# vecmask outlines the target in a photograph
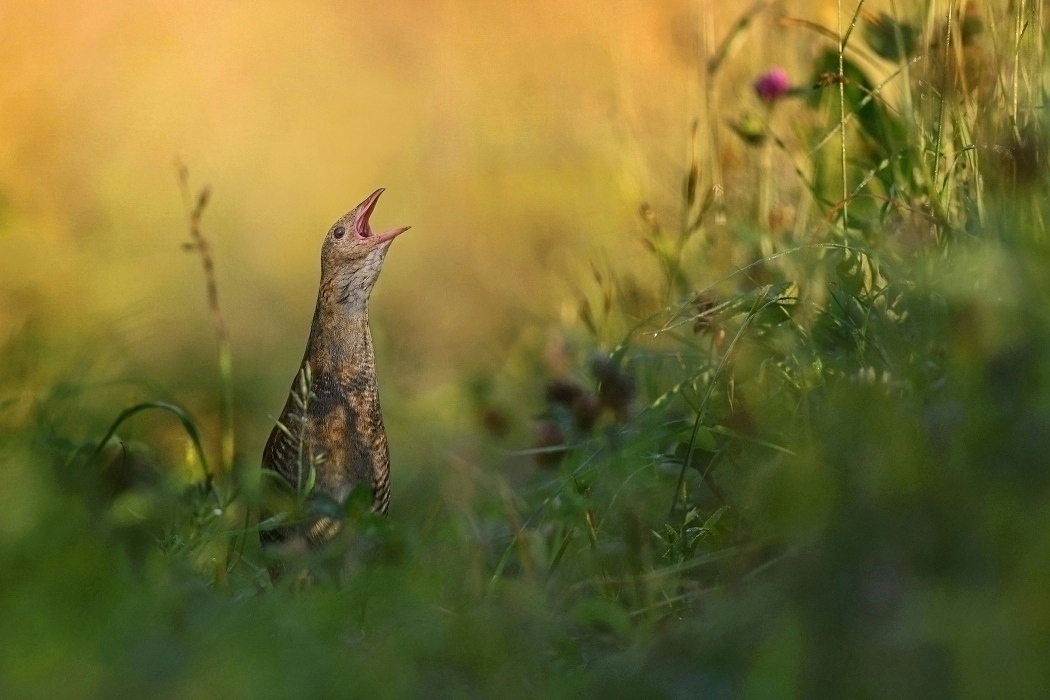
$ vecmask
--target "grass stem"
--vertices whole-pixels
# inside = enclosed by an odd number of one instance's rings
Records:
[[[177,162],[176,166],[187,219],[188,230],[191,242],[185,245],[188,251],[197,252],[200,256],[206,283],[207,300],[218,342],[219,373],[222,399],[221,420],[220,469],[227,474],[233,467],[235,456],[235,434],[234,423],[232,350],[229,330],[220,305],[213,250],[209,241],[202,233],[201,220],[210,198],[210,187],[204,186],[194,199],[190,192],[188,170],[184,164]]]

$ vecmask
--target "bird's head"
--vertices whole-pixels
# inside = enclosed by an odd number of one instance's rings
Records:
[[[321,258],[323,283],[329,283],[333,303],[355,307],[364,305],[379,274],[386,254],[394,238],[407,231],[410,227],[398,227],[379,233],[373,231],[370,224],[370,217],[384,189],[380,188],[332,225],[323,243]]]

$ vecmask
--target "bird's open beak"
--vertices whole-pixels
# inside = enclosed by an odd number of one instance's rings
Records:
[[[409,226],[394,228],[377,234],[372,231],[369,221],[371,215],[380,197],[386,189],[380,188],[373,193],[358,206],[354,222],[355,234],[362,239],[370,239],[379,244],[386,243],[408,230]]]

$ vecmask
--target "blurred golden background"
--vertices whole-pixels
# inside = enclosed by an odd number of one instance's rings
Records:
[[[423,391],[480,367],[497,367],[505,349],[558,314],[593,257],[625,265],[640,254],[638,204],[673,207],[689,153],[689,125],[701,115],[702,64],[751,3],[548,1],[482,3],[418,0],[396,3],[334,0],[202,3],[7,0],[0,9],[0,340],[33,332],[67,349],[106,346],[112,362],[158,380],[196,374],[214,346],[197,258],[179,248],[188,236],[172,161],[185,162],[195,186],[213,186],[203,230],[215,243],[220,293],[231,328],[237,375],[274,377],[249,412],[260,426],[277,406],[299,358],[313,309],[320,240],[330,223],[379,185],[389,188],[375,216],[376,227],[411,224],[414,229],[394,245],[373,299],[372,316],[388,393]],[[762,14],[718,87],[730,99],[749,99],[752,77],[775,62],[793,64],[773,19],[787,14],[836,24],[835,3],[785,2]]]

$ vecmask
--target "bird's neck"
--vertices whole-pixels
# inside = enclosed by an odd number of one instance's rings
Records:
[[[367,303],[340,303],[337,296],[322,289],[312,322],[305,360],[310,362],[312,371],[316,375],[327,374],[345,377],[351,374],[374,373],[374,352],[368,322]]]

